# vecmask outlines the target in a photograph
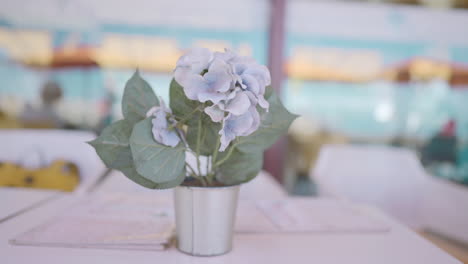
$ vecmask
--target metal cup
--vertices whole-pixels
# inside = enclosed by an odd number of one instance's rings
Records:
[[[201,256],[212,256],[225,254],[232,249],[232,245],[233,231],[239,191],[240,185],[220,187],[197,187],[179,186],[175,188],[174,196],[175,200],[176,231],[177,235],[177,246],[179,250],[190,255]]]

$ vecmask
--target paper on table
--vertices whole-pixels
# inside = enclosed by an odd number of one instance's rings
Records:
[[[82,201],[66,212],[39,226],[13,239],[11,243],[21,245],[92,248],[114,249],[161,250],[170,244],[174,229],[171,203],[164,200],[148,199],[148,197],[120,195],[96,197]]]
[[[366,212],[355,206],[348,203],[332,200],[314,199],[285,199],[274,201],[259,201],[254,204],[240,204],[239,209],[239,215],[236,225],[236,231],[244,233],[261,233],[284,232],[325,232],[329,233],[346,232],[357,232],[361,233],[374,232],[387,232],[391,229],[389,225],[374,218]]]

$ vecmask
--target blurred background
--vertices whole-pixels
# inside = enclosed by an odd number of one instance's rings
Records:
[[[374,193],[389,193],[389,186],[412,186],[438,200],[431,201],[429,208],[452,210],[442,213],[453,217],[432,225],[450,239],[467,242],[468,231],[458,206],[468,202],[468,0],[324,1],[302,0],[243,0],[231,1],[209,0],[134,0],[102,1],[80,0],[1,0],[0,5],[0,129],[29,129],[58,128],[70,133],[83,130],[98,133],[108,124],[122,117],[120,104],[125,83],[137,67],[160,96],[168,101],[168,90],[176,60],[187,49],[198,46],[220,51],[228,48],[254,58],[271,69],[273,85],[290,111],[301,116],[293,124],[287,136],[267,152],[264,166],[291,195],[323,195],[328,189],[334,195],[379,203],[399,208],[393,200],[380,198]],[[351,160],[358,167],[382,164],[378,169],[367,171],[359,170],[345,180],[331,176],[339,168],[351,172],[343,162]],[[429,183],[395,176],[408,174],[405,166],[415,162],[430,179]],[[412,188],[406,197],[398,187],[392,197],[399,196],[407,205],[418,196]],[[399,150],[410,152],[410,162],[391,161]],[[367,181],[366,174],[380,175],[376,181]],[[31,158],[14,156],[14,161],[21,163]],[[11,150],[0,147],[0,153],[8,157]],[[371,160],[381,156],[385,163]],[[331,146],[324,153],[324,145]],[[359,156],[363,149],[367,156]],[[388,177],[380,176],[392,172]]]

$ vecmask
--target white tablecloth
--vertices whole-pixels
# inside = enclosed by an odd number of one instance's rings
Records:
[[[382,233],[275,233],[270,234],[236,233],[234,237],[234,249],[226,255],[215,257],[192,257],[179,252],[174,248],[162,251],[103,250],[21,246],[12,246],[8,240],[34,227],[50,218],[54,215],[70,207],[79,197],[71,195],[64,195],[60,198],[55,199],[37,208],[15,217],[13,221],[0,222],[0,257],[2,263],[16,263],[20,264],[43,263],[65,263],[69,264],[88,263],[112,264],[125,263],[253,263],[311,263],[330,264],[334,263],[381,264],[392,263],[407,264],[453,264],[460,262],[400,224],[389,218],[376,209],[368,208],[368,213],[389,225],[392,230]]]
[[[44,190],[24,188],[14,188],[0,187],[0,223],[7,220],[12,218],[17,215],[30,209],[41,205],[43,203],[59,195],[59,192],[55,191]]]

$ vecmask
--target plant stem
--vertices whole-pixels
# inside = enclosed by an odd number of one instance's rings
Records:
[[[186,148],[186,150],[191,151],[187,142],[185,136],[184,132],[179,129],[176,128],[175,130],[176,132],[179,136],[184,144]],[[186,166],[191,170],[190,175],[195,178],[198,178],[195,172],[195,171],[189,163],[185,162]],[[200,181],[203,183],[203,182],[201,179]]]
[[[202,172],[201,174],[200,159],[200,154],[199,156],[200,150],[201,137],[202,123],[202,119],[200,118],[199,117],[198,124],[197,138],[196,145],[196,151],[197,165],[199,176],[201,176]]]
[[[201,110],[200,106],[196,108],[191,112],[185,116],[176,123],[174,124],[170,124],[172,125],[168,126],[168,130],[172,129],[178,125],[176,124],[182,123],[182,124],[184,123],[192,117],[197,111]]]
[[[186,163],[186,165],[191,171],[191,175],[195,177],[196,177],[196,175],[195,171],[189,163]]]
[[[222,136],[218,135],[215,148],[214,153],[212,157],[212,168],[216,161],[219,150],[220,144],[220,137]]]
[[[205,177],[209,185],[212,185],[212,181],[213,183],[211,176],[210,178],[207,174],[206,178],[205,176],[204,179]]]
[[[215,170],[215,163],[217,159],[218,154],[220,145],[220,141],[221,135],[218,135],[215,148],[214,153],[211,159],[211,171],[209,177],[211,182],[214,179],[215,175],[216,174],[214,168]]]
[[[192,168],[190,164],[186,163],[186,166],[190,169],[191,173],[191,176],[196,179],[200,181],[204,187],[205,186],[207,185],[207,184],[203,176],[197,176],[194,169]]]
[[[207,156],[206,165],[206,175],[208,176],[210,174],[210,156]],[[210,177],[206,177],[208,178]]]
[[[176,132],[179,136],[184,144],[186,148],[186,149],[190,150],[189,146],[186,140],[185,135],[183,131],[177,128],[175,130]]]
[[[221,165],[226,161],[229,159],[232,154],[234,150],[236,145],[232,145],[229,149],[228,153],[224,158],[217,162],[216,161],[215,165],[212,167],[215,168]]]
[[[194,177],[197,179],[201,182],[203,186],[207,186],[208,185],[206,180],[205,177],[201,176],[197,177]]]

